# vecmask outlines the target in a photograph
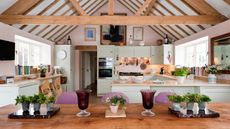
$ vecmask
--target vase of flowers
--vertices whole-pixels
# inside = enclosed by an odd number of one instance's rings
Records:
[[[208,83],[215,84],[216,82],[216,77],[215,73],[216,75],[218,71],[216,66],[214,65],[210,66],[209,65],[206,69],[207,74],[208,72]]]
[[[124,107],[126,103],[126,99],[122,96],[113,96],[108,98],[107,97],[106,102],[109,103],[110,109],[111,112],[115,114],[117,113],[120,106],[123,107]]]

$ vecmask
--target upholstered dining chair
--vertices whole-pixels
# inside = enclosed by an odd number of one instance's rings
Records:
[[[174,94],[171,92],[159,92],[155,97],[155,103],[158,104],[165,104],[169,103],[168,96]]]
[[[77,98],[77,94],[73,91],[69,92],[63,92],[59,95],[57,97],[55,104],[77,104],[78,102]]]
[[[127,104],[128,102],[129,104],[129,99],[124,93],[118,92],[110,92],[106,93],[106,94],[102,96],[101,101],[101,102],[105,103],[107,98],[109,98],[115,96],[121,96],[125,98]]]

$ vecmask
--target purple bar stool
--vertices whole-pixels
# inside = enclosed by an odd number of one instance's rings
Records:
[[[169,103],[168,96],[174,94],[171,92],[161,92],[155,96],[155,103],[158,104],[165,104]]]
[[[101,102],[105,103],[107,98],[110,98],[114,96],[122,96],[124,99],[125,97],[126,103],[129,103],[129,99],[124,93],[118,92],[109,92],[107,93],[101,98]]]
[[[55,104],[78,104],[77,97],[76,93],[73,91],[69,92],[64,92],[62,93],[58,96],[57,97]]]

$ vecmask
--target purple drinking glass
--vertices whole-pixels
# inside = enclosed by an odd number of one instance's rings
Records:
[[[78,113],[77,114],[78,117],[85,117],[90,116],[90,112],[87,112],[86,109],[88,108],[89,100],[89,94],[90,92],[86,90],[77,90],[76,93],[78,97],[78,106],[81,111]]]
[[[154,93],[155,95],[156,91],[150,90],[142,90],[140,91],[142,95],[142,100],[143,106],[145,109],[146,110],[141,113],[143,116],[155,116],[155,112],[154,114],[151,110],[153,107]]]

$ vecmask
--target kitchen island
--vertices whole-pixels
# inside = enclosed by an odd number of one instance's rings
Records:
[[[155,90],[157,91],[156,95],[160,92],[171,92],[179,94],[186,94],[187,92],[194,93],[198,93],[205,94],[211,97],[212,101],[215,102],[230,102],[230,84],[218,83],[214,84],[210,84],[206,81],[198,80],[187,80],[182,84],[178,84],[176,80],[171,79],[169,80],[164,80],[163,83],[157,84],[151,80],[148,80],[140,83],[130,82],[124,82],[117,80],[113,81],[111,85],[112,87],[112,91],[115,92],[121,92],[125,94],[129,97],[131,103],[141,103],[142,101],[140,90],[143,89],[148,89]]]
[[[220,117],[216,118],[178,118],[168,112],[168,105],[155,105],[153,110],[157,115],[154,117],[145,117],[140,114],[144,109],[141,104],[128,104],[126,112],[127,118],[105,118],[105,111],[108,107],[107,105],[99,104],[91,104],[87,110],[87,111],[91,112],[91,116],[84,118],[80,118],[76,116],[76,113],[79,112],[77,105],[59,105],[61,108],[60,112],[53,117],[49,119],[8,119],[8,114],[15,111],[15,106],[11,105],[0,108],[0,128],[7,129],[13,129],[11,128],[18,129],[229,129],[230,125],[230,103],[210,103],[209,108],[216,111],[220,113]]]

